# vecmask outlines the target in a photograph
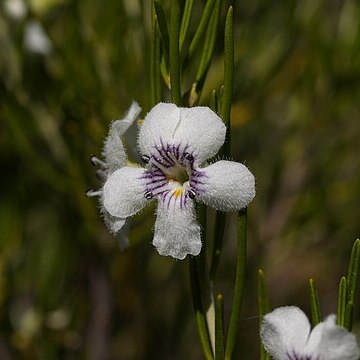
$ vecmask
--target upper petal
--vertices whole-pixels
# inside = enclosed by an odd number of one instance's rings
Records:
[[[127,113],[123,119],[114,121],[110,126],[109,133],[105,141],[103,151],[103,155],[108,166],[109,174],[116,170],[126,165],[126,155],[123,144],[121,138],[124,134],[137,118],[141,111],[141,109],[137,102],[133,102],[129,109]]]
[[[349,332],[343,327],[336,325],[335,321],[336,319],[335,315],[331,315],[326,320],[315,327],[311,333],[306,348],[306,354],[314,354],[320,356],[320,360],[357,360],[360,355],[359,347],[358,346],[355,335]]]
[[[198,198],[206,204],[218,210],[225,211],[235,211],[246,207],[251,202],[255,195],[255,178],[245,165],[236,162],[228,161],[219,161],[201,170],[206,175],[202,177],[201,182],[198,186],[195,183],[194,187],[199,189],[198,194]]]
[[[173,144],[174,132],[180,120],[180,109],[175,104],[167,103],[160,103],[153,107],[146,116],[140,130],[139,139],[139,147],[142,155],[150,156],[156,146],[160,146],[161,142]]]
[[[265,348],[275,360],[283,360],[288,358],[286,354],[302,354],[310,331],[310,325],[306,316],[299,308],[292,306],[278,308],[264,316],[260,331],[260,335]]]
[[[113,216],[121,218],[125,218],[135,214],[143,208],[148,203],[144,196],[145,190],[145,182],[142,177],[144,173],[144,169],[140,168],[124,167],[117,170],[109,176],[103,187],[103,204],[105,209]]]
[[[199,107],[185,108],[180,108],[180,121],[174,135],[175,142],[178,142],[189,146],[189,152],[191,152],[197,162],[202,163],[216,154],[225,141],[226,127],[220,117],[208,107],[197,106]]]
[[[201,246],[200,227],[196,220],[194,206],[192,201],[188,200],[185,206],[181,205],[181,201],[169,202],[160,200],[158,204],[153,244],[157,249],[160,255],[171,256],[182,261],[188,254],[193,255],[198,255],[201,250]]]
[[[226,128],[219,116],[207,107],[179,108],[174,104],[166,103],[160,103],[153,108],[147,115],[141,128],[139,138],[139,146],[142,154],[148,155],[152,154],[156,146],[179,145],[188,152],[192,154],[196,162],[201,163],[213,156],[218,152],[225,140]]]

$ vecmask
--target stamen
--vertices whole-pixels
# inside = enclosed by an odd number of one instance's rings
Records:
[[[101,196],[102,194],[102,190],[98,190],[88,189],[85,193],[86,196],[89,197]]]
[[[153,193],[149,191],[146,191],[144,195],[147,200],[151,200],[153,197]]]
[[[156,166],[159,169],[165,174],[168,172],[168,169],[157,161],[154,157],[150,158],[149,162]]]
[[[99,165],[105,167],[108,165],[103,161],[98,158],[94,155],[93,154],[90,158],[90,161],[93,166],[95,166]]]
[[[142,155],[141,158],[142,162],[146,164],[149,163],[150,159],[151,158],[147,155]]]
[[[107,175],[105,171],[98,169],[100,170],[97,170],[95,174],[96,174],[96,176],[99,180],[103,181],[107,179]]]

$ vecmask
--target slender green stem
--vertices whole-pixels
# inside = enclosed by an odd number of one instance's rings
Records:
[[[338,295],[337,319],[337,324],[344,327],[345,321],[346,299],[347,293],[347,282],[345,277],[343,276],[340,281]]]
[[[223,298],[222,294],[218,294],[215,301],[215,360],[223,360],[224,358],[225,353],[224,344],[224,309]]]
[[[181,105],[180,65],[179,43],[180,21],[180,0],[171,0],[170,19],[170,34],[169,57],[170,71],[171,93],[171,98],[174,103],[178,105]]]
[[[263,271],[264,270],[259,269],[258,272],[257,284],[258,298],[258,303],[259,325],[259,329],[260,329],[262,322],[263,317],[270,311],[270,307],[268,293],[265,281],[265,275]],[[260,360],[270,360],[270,356],[265,350],[263,345],[260,340],[260,346],[259,350],[260,356]]]
[[[318,294],[315,283],[316,282],[312,279],[309,280],[310,294],[311,311],[312,317],[312,325],[314,326],[321,322],[322,320],[322,315],[321,306]]]
[[[199,25],[191,42],[189,48],[189,57],[192,57],[193,54],[199,44],[200,41],[206,29],[211,16],[212,12],[215,2],[215,0],[208,0],[205,6],[202,17],[200,21]]]
[[[237,254],[236,277],[235,282],[233,303],[226,345],[225,359],[228,360],[232,359],[238,333],[239,323],[245,282],[246,260],[247,236],[247,209],[243,209],[238,213],[237,234]]]
[[[184,8],[183,16],[181,24],[180,35],[180,51],[182,51],[187,35],[189,27],[191,17],[194,3],[194,0],[186,0],[186,2]]]

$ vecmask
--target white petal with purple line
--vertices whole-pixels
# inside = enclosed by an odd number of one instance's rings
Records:
[[[264,316],[260,331],[261,338],[265,348],[274,360],[357,360],[360,355],[360,351],[355,336],[344,328],[340,326],[336,325],[336,316],[330,315],[325,321],[320,323],[310,332],[310,324],[305,314],[299,308],[292,306],[288,306],[279,308]]]
[[[169,206],[161,201],[158,202],[157,215],[154,234],[153,244],[157,249],[160,255],[171,256],[182,261],[187,255],[199,255],[201,248],[200,227],[196,220],[194,206],[192,201],[189,199],[185,208],[180,209],[180,202],[174,202]]]
[[[174,141],[178,143],[189,145],[189,150],[193,155],[197,163],[202,163],[218,153],[220,147],[224,144],[226,132],[226,127],[220,117],[208,107],[199,107],[185,108],[180,108],[180,121],[174,133]]]
[[[174,132],[180,120],[180,109],[175,104],[167,103],[160,103],[153,107],[146,116],[140,130],[139,137],[139,147],[142,155],[146,155],[150,156],[156,146],[160,146],[162,141],[167,144],[172,144],[173,142]]]
[[[148,200],[144,197],[145,191],[145,184],[143,179],[144,169],[140,168],[124,167],[117,170],[112,174],[108,178],[104,185],[103,191],[104,207],[111,215],[116,217],[125,218],[133,215],[146,206]]]
[[[246,207],[251,202],[255,195],[255,180],[253,175],[247,168],[246,166],[240,163],[229,161],[219,161],[203,169],[204,175],[203,179],[200,179],[199,188],[202,190],[199,196],[199,200],[203,201],[207,205],[222,211],[235,211]]]

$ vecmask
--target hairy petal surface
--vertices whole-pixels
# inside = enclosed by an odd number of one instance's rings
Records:
[[[219,161],[215,163],[203,169],[202,169],[205,175],[200,185],[201,191],[199,195],[199,200],[203,201],[206,205],[210,206],[218,210],[225,211],[235,211],[246,207],[251,202],[255,195],[255,178],[245,165],[236,162],[228,161]]]
[[[153,244],[157,249],[160,255],[171,256],[180,260],[184,259],[188,254],[193,255],[198,255],[201,250],[201,246],[200,227],[196,220],[193,201],[189,200],[186,205],[186,207],[180,208],[180,202],[171,203],[167,206],[167,202],[159,201],[157,211],[157,215],[154,234]]]
[[[150,156],[156,146],[160,146],[162,142],[169,144],[173,144],[174,133],[180,119],[180,109],[175,104],[169,103],[160,103],[153,107],[146,116],[140,130],[139,139],[139,147],[142,155]]]
[[[264,316],[260,331],[260,335],[265,348],[275,360],[283,360],[288,358],[288,354],[296,353],[300,354],[303,353],[310,331],[310,324],[307,317],[299,308],[291,306],[278,308]]]
[[[323,322],[318,324],[311,333],[307,344],[305,354],[319,354],[320,360],[356,360],[359,358],[360,354],[359,348],[355,336],[344,328],[340,326],[336,325],[336,319],[335,315],[331,315]]]
[[[142,177],[145,170],[141,168],[128,167],[124,167],[117,170],[109,176],[103,187],[103,204],[105,209],[113,216],[121,218],[125,218],[134,215],[144,207],[148,203],[144,196],[145,190],[145,183]]]
[[[185,108],[180,108],[180,121],[174,134],[174,138],[177,143],[185,144],[189,146],[189,150],[193,155],[197,163],[202,163],[216,154],[225,141],[226,127],[220,117],[208,107],[197,106],[199,107]]]
[[[110,126],[109,133],[105,141],[103,151],[103,157],[104,157],[108,167],[108,172],[111,173],[116,170],[126,165],[127,159],[123,144],[121,138],[128,129],[138,117],[140,115],[141,109],[137,102],[133,101],[131,106],[123,119],[114,121]]]

